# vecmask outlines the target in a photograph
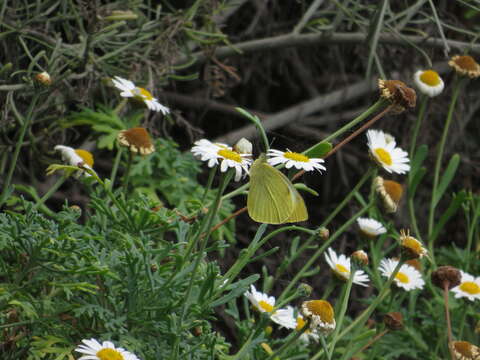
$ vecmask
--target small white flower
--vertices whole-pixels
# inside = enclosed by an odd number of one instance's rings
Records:
[[[164,116],[170,112],[169,108],[159,103],[157,99],[153,97],[151,93],[147,90],[143,88],[137,86],[131,81],[122,78],[116,75],[112,80],[113,84],[121,91],[120,96],[125,97],[131,97],[135,98],[144,102],[149,109],[154,111],[161,112]]]
[[[79,149],[75,149],[67,146],[61,145],[56,145],[53,150],[60,152],[63,161],[69,165],[91,169],[92,169],[93,165],[93,157],[91,153],[85,150]],[[80,171],[87,177],[91,176],[88,172]]]
[[[108,341],[104,341],[102,344],[95,339],[89,339],[91,340],[86,339],[82,340],[83,344],[79,345],[74,351],[84,354],[77,360],[140,360],[137,356],[131,353],[120,347],[116,348],[114,344]]]
[[[386,233],[386,228],[378,221],[374,219],[370,218],[358,218],[357,221],[360,231],[368,237],[373,238],[379,235]]]
[[[325,254],[325,259],[333,272],[343,280],[348,280],[350,276],[351,267],[351,263],[350,258],[345,256],[344,254],[340,254],[340,256],[337,256],[336,252],[329,248],[327,250],[328,254]],[[356,270],[353,276],[353,283],[363,286],[368,286],[369,276],[361,270]]]
[[[398,272],[395,277],[394,281],[398,287],[400,287],[407,291],[418,289],[422,289],[425,283],[421,276],[420,272],[413,267],[407,264],[403,264]],[[398,260],[386,258],[387,259],[382,259],[379,266],[379,270],[384,277],[390,277],[398,263]]]
[[[424,94],[430,97],[434,97],[438,95],[443,91],[444,87],[444,82],[436,71],[432,70],[418,70],[414,75],[414,81],[418,89]]]
[[[289,306],[285,307],[287,308],[276,310],[271,316],[271,320],[283,327],[290,329],[295,329],[297,325],[297,321],[294,312],[295,311],[293,307]]]
[[[264,293],[257,291],[254,285],[251,285],[250,291],[246,291],[244,294],[254,307],[260,312],[265,312],[270,313],[274,310],[275,302],[275,298]]]
[[[248,174],[248,169],[252,162],[250,158],[252,154],[240,154],[232,149],[231,147],[225,144],[218,143],[213,143],[206,139],[202,139],[195,142],[195,146],[193,146],[191,150],[193,154],[201,160],[207,162],[209,168],[219,164],[221,172],[225,172],[229,168],[235,168],[235,181],[239,181],[240,179]]]
[[[267,153],[267,157],[269,157],[267,161],[272,167],[278,164],[284,164],[287,169],[294,167],[299,170],[302,169],[306,171],[320,170],[326,170],[326,168],[320,164],[324,163],[324,160],[320,158],[310,158],[307,156],[302,154],[289,151],[283,152],[278,150],[270,149]]]
[[[480,300],[480,277],[475,277],[471,275],[460,270],[461,274],[461,284],[451,289],[451,291],[455,293],[455,298],[459,298],[464,297],[468,298],[471,301]]]
[[[368,145],[371,155],[377,164],[383,167],[387,172],[392,173],[404,174],[410,170],[408,154],[400,148],[396,147],[396,143],[393,137],[386,137],[384,132],[379,130],[368,130],[367,133]]]

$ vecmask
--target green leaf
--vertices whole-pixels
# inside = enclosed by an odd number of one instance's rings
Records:
[[[309,151],[305,152],[305,155],[311,158],[323,158],[327,153],[331,151],[333,145],[329,142],[320,142],[312,148]]]
[[[455,195],[446,211],[442,215],[433,230],[432,237],[430,241],[434,241],[438,236],[441,231],[449,219],[456,213],[467,197],[467,192],[463,190]]]
[[[294,187],[299,190],[305,191],[315,196],[319,196],[318,192],[310,188],[304,184],[302,183],[297,183],[293,185],[295,186]]]
[[[421,166],[426,158],[428,154],[428,146],[424,144],[418,147],[412,160],[411,165],[410,175],[414,176]]]
[[[454,154],[451,158],[447,167],[441,178],[438,186],[435,192],[433,201],[433,205],[436,206],[442,197],[448,186],[452,180],[457,170],[460,160],[460,154]]]
[[[422,167],[417,171],[415,175],[411,181],[408,191],[408,194],[409,198],[413,198],[416,192],[417,187],[425,175],[427,171],[425,167]]]

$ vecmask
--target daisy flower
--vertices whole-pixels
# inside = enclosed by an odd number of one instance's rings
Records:
[[[414,80],[415,84],[420,91],[422,93],[430,97],[434,97],[438,95],[443,91],[444,87],[444,82],[436,71],[432,70],[420,70],[414,73]]]
[[[84,343],[80,345],[74,351],[84,354],[77,360],[140,360],[137,356],[131,353],[120,347],[116,348],[114,344],[109,341],[105,341],[102,343],[98,342],[97,340],[93,338],[89,340],[85,339],[81,341]]]
[[[302,303],[301,310],[303,316],[308,319],[311,319],[311,323],[312,327],[316,329],[325,335],[326,335],[335,329],[336,325],[334,314],[334,309],[328,301],[322,300],[310,300]]]
[[[244,294],[251,303],[254,308],[260,312],[265,312],[270,313],[274,310],[275,302],[275,298],[264,293],[257,291],[254,285],[251,285],[250,291],[246,291]]]
[[[480,300],[480,277],[475,278],[475,277],[471,275],[460,270],[461,276],[461,281],[459,285],[450,290],[455,293],[455,298],[459,298],[464,297],[468,298],[471,301]]]
[[[248,173],[248,169],[252,162],[251,158],[251,154],[241,154],[235,151],[228,145],[220,143],[213,143],[206,139],[202,139],[195,142],[191,150],[193,154],[201,160],[207,162],[209,168],[219,164],[221,172],[225,172],[229,168],[235,168],[235,181],[238,181]]]
[[[375,190],[381,199],[383,203],[384,210],[388,213],[393,213],[397,211],[398,205],[400,201],[403,194],[403,188],[401,184],[395,181],[390,180],[386,180],[378,175],[374,180],[373,183]]]
[[[454,68],[459,75],[468,76],[471,78],[475,78],[480,77],[480,66],[473,57],[466,55],[463,56],[457,55],[452,57],[448,64],[450,66]]]
[[[360,232],[369,238],[374,238],[379,235],[386,233],[386,228],[378,221],[374,219],[370,218],[358,218],[357,221],[358,227],[359,225]]]
[[[128,98],[134,98],[141,101],[151,110],[161,112],[164,116],[170,112],[169,108],[159,103],[157,99],[153,97],[151,93],[147,90],[143,88],[137,86],[131,81],[122,78],[116,75],[112,81],[115,87],[122,91],[120,94],[120,96]]]
[[[276,310],[271,316],[271,320],[281,326],[289,329],[293,329],[296,328],[297,324],[296,318],[294,314],[295,311],[293,307],[289,306],[285,307],[287,308]]]
[[[351,268],[351,263],[350,258],[345,256],[345,255],[341,253],[339,257],[331,247],[327,249],[328,254],[325,254],[325,259],[333,272],[340,278],[347,281],[349,280]],[[369,276],[361,270],[355,270],[353,277],[353,283],[363,286],[368,286]]]
[[[398,272],[395,277],[394,281],[398,287],[400,287],[407,291],[418,289],[422,289],[425,283],[421,276],[420,272],[413,267],[407,264],[403,264]],[[389,278],[393,272],[398,263],[398,260],[390,259],[382,259],[379,266],[379,270],[383,276]]]
[[[402,249],[406,256],[410,259],[422,258],[423,256],[427,255],[427,249],[423,247],[422,243],[415,238],[410,235],[408,230],[403,230],[403,228],[400,232],[400,245]]]
[[[53,150],[60,152],[63,161],[69,165],[74,166],[86,168],[93,170],[94,159],[92,154],[89,151],[81,149],[74,149],[74,148],[62,145],[56,145]],[[82,171],[82,173],[87,177],[91,176],[89,173]],[[80,175],[80,172],[77,173]]]
[[[294,167],[297,169],[307,171],[319,170],[321,173],[321,170],[326,170],[326,168],[321,164],[325,162],[322,158],[310,158],[307,156],[299,153],[288,151],[284,152],[277,150],[271,149],[267,151],[267,157],[269,157],[267,161],[272,167],[279,164],[284,164],[287,169]]]
[[[129,148],[131,152],[135,153],[139,153],[142,155],[148,155],[154,152],[155,148],[146,129],[141,127],[137,127],[127,130],[123,130],[118,133],[117,139],[121,145]]]
[[[480,356],[480,348],[466,341],[451,341],[450,346],[453,350],[455,355],[455,359],[460,360],[477,360]]]
[[[396,147],[396,143],[394,139],[388,139],[391,141],[387,141],[384,132],[379,130],[368,130],[367,132],[368,146],[372,157],[378,165],[383,167],[387,172],[392,173],[404,174],[410,170],[408,154],[400,148]]]

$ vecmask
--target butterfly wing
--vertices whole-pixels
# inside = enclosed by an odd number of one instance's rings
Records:
[[[305,205],[298,191],[294,188],[289,179],[278,170],[271,166],[261,157],[255,161],[250,170],[250,187],[247,200],[247,206],[249,215],[254,221],[271,224],[281,224],[287,222],[301,221],[296,219],[301,217],[306,211]]]
[[[294,195],[295,195],[294,200],[294,210],[286,222],[297,222],[304,221],[308,219],[308,212],[304,201],[302,197],[296,188],[291,184],[290,184],[293,189]]]

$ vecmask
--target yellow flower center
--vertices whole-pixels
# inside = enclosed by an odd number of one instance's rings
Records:
[[[395,278],[402,283],[406,284],[410,282],[410,281],[409,277],[405,274],[399,271],[395,277]]]
[[[320,317],[321,321],[325,322],[330,324],[334,322],[334,312],[333,308],[328,301],[322,300],[312,300],[307,302],[307,306],[308,310],[312,313],[312,315]]]
[[[301,162],[307,162],[307,164],[310,160],[309,157],[305,156],[305,155],[294,152],[285,152],[283,156],[288,159]]]
[[[305,320],[301,317],[297,317],[297,320],[296,331],[300,331],[305,325],[306,324]]]
[[[124,360],[124,358],[122,354],[116,350],[114,349],[108,348],[104,348],[96,353],[96,356],[101,360]]]
[[[140,87],[136,87],[133,91],[134,95],[141,98],[141,99],[146,100],[148,101],[153,99],[153,97],[151,93],[147,90],[143,88]]]
[[[474,282],[466,281],[468,282],[464,282],[460,285],[460,289],[465,292],[472,295],[476,295],[480,294],[480,286]]]
[[[389,152],[382,148],[375,148],[374,151],[379,160],[382,164],[385,164],[390,166],[393,163],[392,160],[391,156]]]
[[[234,151],[232,151],[228,149],[222,149],[217,152],[218,155],[223,157],[223,158],[232,160],[236,162],[241,163],[242,161],[241,155],[238,153]]]
[[[436,86],[440,84],[441,80],[438,73],[436,71],[430,70],[425,70],[420,76],[420,80],[424,83],[430,86]]]
[[[421,254],[423,253],[422,248],[422,246],[420,242],[414,238],[410,236],[404,236],[402,239],[402,246],[406,247],[410,249],[417,254]]]
[[[336,269],[341,273],[349,273],[349,270],[344,266],[340,264],[335,264]]]
[[[403,189],[402,185],[397,182],[390,180],[385,180],[383,184],[385,190],[396,203],[398,203],[401,198],[403,193]]]
[[[81,149],[75,149],[75,153],[82,158],[85,163],[86,164],[90,167],[93,167],[94,161],[93,155],[88,151]]]
[[[264,312],[269,312],[273,311],[274,307],[270,304],[263,300],[262,300],[258,302],[260,309],[266,311]]]

